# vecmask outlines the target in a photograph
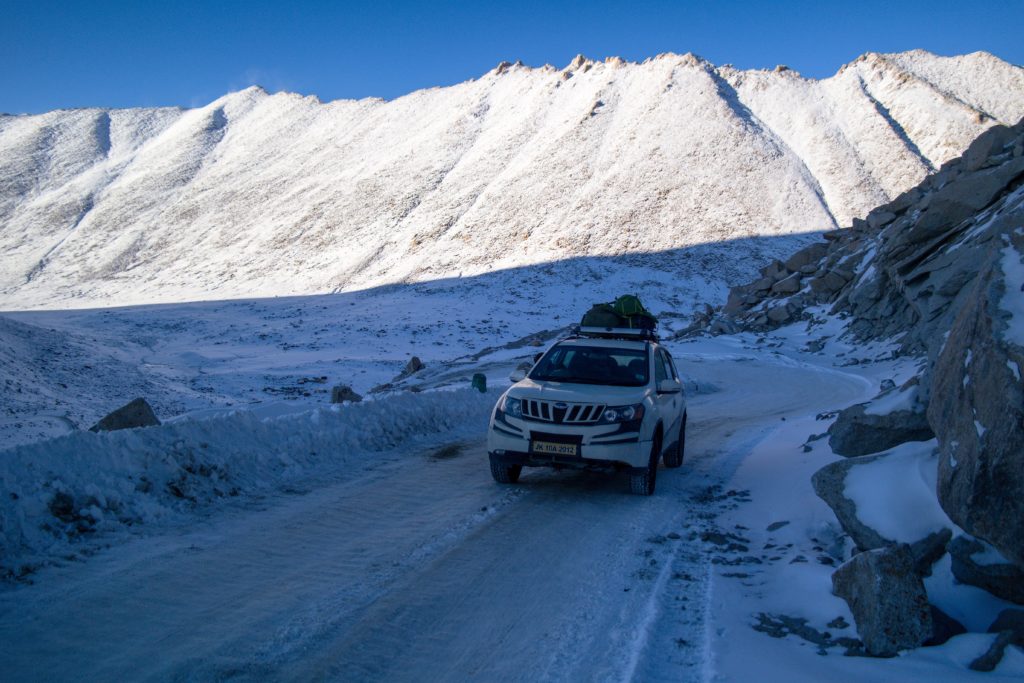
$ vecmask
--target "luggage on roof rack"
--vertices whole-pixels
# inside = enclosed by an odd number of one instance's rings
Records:
[[[583,316],[580,327],[581,333],[591,335],[599,333],[606,335],[610,334],[614,330],[616,335],[625,334],[631,338],[640,338],[637,332],[646,331],[656,338],[657,319],[642,304],[636,295],[623,295],[611,303],[596,304]]]

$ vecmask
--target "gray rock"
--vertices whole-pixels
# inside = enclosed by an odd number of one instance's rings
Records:
[[[985,672],[993,671],[1002,659],[1004,655],[1006,647],[1012,643],[1014,636],[1012,632],[1005,631],[998,634],[991,645],[988,651],[974,660],[969,664],[969,668],[974,671]]]
[[[962,583],[979,587],[1000,598],[1019,604],[1024,604],[1024,571],[1012,564],[1006,563],[983,564],[975,560],[972,556],[985,551],[984,545],[976,539],[958,535],[948,546],[952,562],[952,573]]]
[[[867,220],[869,227],[876,230],[891,222],[896,218],[896,214],[884,209],[877,209],[868,215]]]
[[[826,255],[828,248],[828,243],[814,243],[802,249],[794,254],[788,259],[784,263],[786,269],[790,271],[800,271],[801,269],[817,263]]]
[[[835,453],[847,457],[859,456],[884,451],[907,441],[925,441],[935,437],[925,414],[905,410],[895,411],[885,415],[874,415],[865,413],[865,404],[857,404],[841,411],[836,420],[829,428],[829,445]]]
[[[1014,129],[1001,126],[996,126],[985,131],[974,140],[963,155],[964,170],[969,172],[982,168],[991,156],[1002,151],[1004,147],[1014,139]]]
[[[795,273],[774,284],[771,288],[772,294],[792,294],[798,292],[801,287],[801,274]]]
[[[1024,349],[1003,337],[1008,324],[999,304],[1003,296],[1021,297],[1019,292],[1007,292],[1007,284],[999,267],[1001,252],[994,250],[989,262],[974,283],[933,368],[928,419],[934,425],[941,450],[938,483],[939,502],[952,520],[969,534],[986,540],[1018,567],[1024,568],[1024,385],[1018,373],[1024,368]],[[1024,253],[1024,236],[1015,231],[1003,235],[1020,253]]]
[[[147,401],[143,398],[138,398],[110,413],[90,428],[91,432],[108,431],[142,427],[157,426],[161,424]]]
[[[335,385],[331,391],[331,403],[336,404],[346,402],[359,402],[362,400],[362,396],[357,393],[350,387],[346,385]]]
[[[739,331],[739,326],[734,322],[730,320],[722,318],[713,320],[709,328],[709,333],[713,335],[730,334],[734,334]]]
[[[922,581],[914,570],[912,554],[907,546],[900,545],[860,553],[839,567],[832,575],[833,593],[846,601],[854,617],[858,633],[868,655],[884,657],[895,656],[899,651],[920,646],[932,636],[933,626],[930,607]]]
[[[840,290],[846,285],[847,280],[831,270],[822,275],[812,280],[810,284],[813,291],[817,293],[831,294]]]
[[[833,511],[841,526],[861,551],[901,545],[901,543],[886,537],[862,522],[858,516],[855,502],[845,496],[846,478],[854,467],[869,465],[886,457],[885,453],[839,460],[822,468],[812,476],[812,484],[816,493]],[[932,564],[943,556],[952,533],[949,529],[938,529],[906,546],[911,554],[915,571],[922,576],[930,575]]]
[[[746,307],[746,299],[748,292],[745,287],[733,287],[730,290],[727,302],[723,308],[723,314],[728,315],[733,315],[745,309]]]
[[[783,263],[778,260],[774,260],[767,266],[760,269],[760,272],[763,277],[769,278],[774,282],[782,279],[788,276],[789,272]]]
[[[768,310],[767,314],[767,319],[772,322],[779,324],[787,322],[791,317],[790,311],[788,309],[784,304],[780,306],[776,306]]]
[[[915,566],[920,576],[930,576],[932,567],[935,563],[946,554],[948,544],[952,536],[952,531],[946,527],[932,533],[910,544],[910,549],[915,561]]]
[[[403,372],[407,375],[412,374],[420,370],[426,366],[422,362],[417,356],[413,356],[408,362],[405,367]]]
[[[889,203],[881,207],[887,211],[899,215],[915,204],[921,199],[922,193],[918,188],[911,188],[901,194]]]
[[[920,243],[930,239],[945,230],[955,226],[989,205],[1011,180],[1024,171],[1024,159],[1016,159],[995,167],[983,169],[963,176],[929,195],[928,209],[910,229],[903,232],[893,244]]]
[[[841,525],[859,549],[870,550],[892,545],[893,541],[885,538],[873,529],[860,522],[854,502],[845,496],[845,480],[851,469],[856,466],[869,464],[883,458],[886,454],[878,454],[833,462],[818,470],[812,477],[812,484],[817,495],[832,509]]]

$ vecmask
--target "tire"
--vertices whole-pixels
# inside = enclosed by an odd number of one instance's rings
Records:
[[[496,461],[492,458],[490,464],[491,473],[494,480],[499,483],[506,484],[514,484],[518,482],[522,467],[521,465],[504,465]]]
[[[660,459],[661,441],[660,437],[653,442],[648,467],[630,475],[630,489],[633,494],[637,495],[648,496],[653,495],[656,486],[657,466]]]
[[[685,447],[686,419],[686,414],[684,414],[680,428],[679,435],[676,445],[672,452],[664,456],[664,463],[667,468],[678,468],[683,464]]]

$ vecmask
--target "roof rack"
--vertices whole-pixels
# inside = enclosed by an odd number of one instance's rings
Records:
[[[605,327],[597,327],[576,325],[571,328],[571,335],[579,337],[604,338],[610,339],[639,340],[659,341],[659,337],[655,330],[635,328]]]

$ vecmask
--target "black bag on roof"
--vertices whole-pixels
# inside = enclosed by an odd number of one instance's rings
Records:
[[[581,322],[581,326],[586,327],[614,328],[626,326],[624,320],[614,309],[610,304],[602,303],[593,305],[589,311],[584,315]]]

